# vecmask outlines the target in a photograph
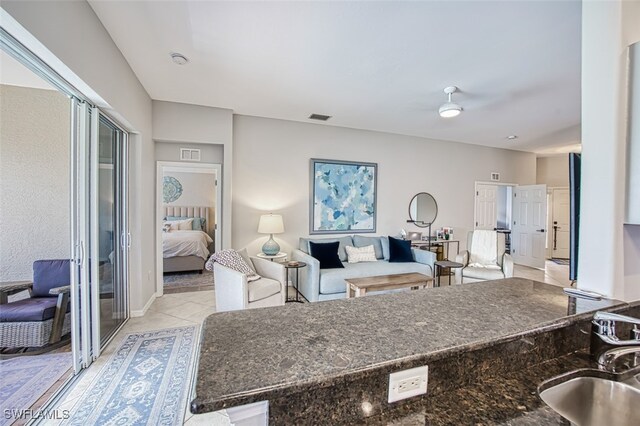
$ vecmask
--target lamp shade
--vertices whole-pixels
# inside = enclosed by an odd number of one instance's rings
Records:
[[[259,222],[258,233],[268,234],[272,234],[283,233],[284,231],[283,219],[281,215],[273,214],[269,214],[267,215],[261,215]]]

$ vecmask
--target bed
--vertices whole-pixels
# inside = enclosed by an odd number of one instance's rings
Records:
[[[215,224],[212,223],[210,211],[210,207],[182,207],[164,206],[164,218],[170,223],[189,218],[200,219],[204,221],[204,226],[202,230],[172,230],[168,232],[162,232],[163,246],[163,272],[198,271],[202,273],[204,265],[210,254],[214,249],[213,243],[215,238]]]

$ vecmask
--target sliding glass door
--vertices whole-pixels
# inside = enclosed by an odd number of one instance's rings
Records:
[[[92,132],[90,153],[91,213],[90,227],[91,231],[91,290],[93,342],[92,352],[94,359],[128,318],[128,288],[127,259],[130,238],[127,227],[127,190],[126,185],[127,165],[127,133],[97,109],[92,108]]]

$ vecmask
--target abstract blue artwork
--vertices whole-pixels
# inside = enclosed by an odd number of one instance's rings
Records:
[[[349,162],[344,161],[311,159],[311,203],[310,234],[327,234],[376,231],[376,194],[377,164],[373,163]]]

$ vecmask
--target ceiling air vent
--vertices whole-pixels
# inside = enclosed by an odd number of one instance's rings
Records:
[[[180,151],[180,160],[185,161],[201,161],[201,150],[199,149],[193,149],[181,148]]]
[[[500,179],[500,174],[496,172],[492,172],[491,175],[491,181],[499,181]]]
[[[332,117],[327,115],[318,114],[312,113],[308,118],[310,119],[322,121],[326,121]]]

